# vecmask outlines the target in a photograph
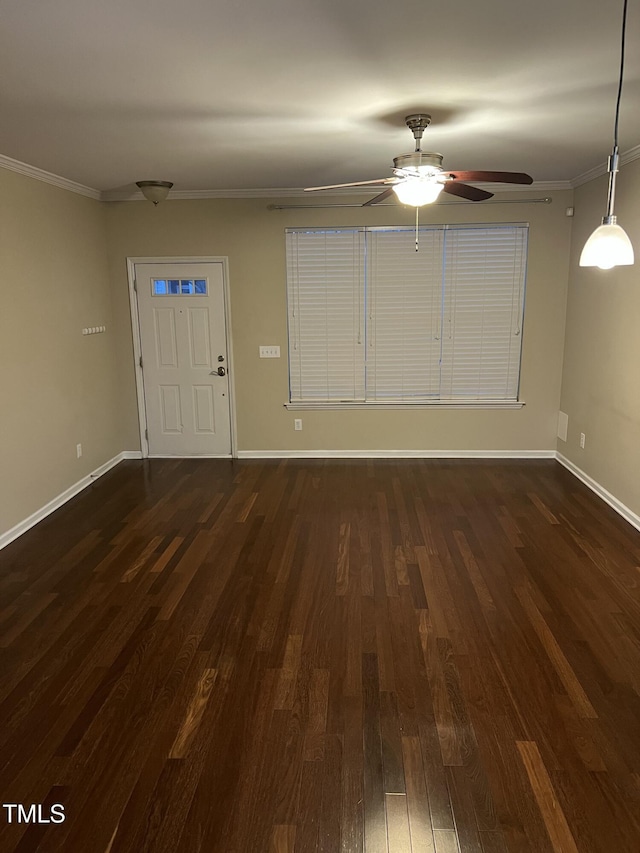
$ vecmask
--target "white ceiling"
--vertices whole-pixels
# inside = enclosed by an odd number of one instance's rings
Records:
[[[425,0],[57,0],[0,0],[0,153],[101,191],[125,190],[141,179],[172,180],[178,190],[288,188],[388,176],[393,157],[414,147],[403,116],[422,110],[434,115],[422,148],[443,152],[449,169],[495,169],[528,171],[537,182],[569,180],[604,162],[610,149],[618,71],[622,1],[593,0],[454,0],[438,5]],[[627,60],[620,125],[620,148],[624,151],[640,143],[640,10],[631,2],[628,21]]]

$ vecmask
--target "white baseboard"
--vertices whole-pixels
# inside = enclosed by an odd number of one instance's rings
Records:
[[[556,455],[557,461],[567,469],[635,528],[640,530],[640,516],[634,512],[590,476],[559,452]]]
[[[237,458],[242,459],[372,459],[400,458],[435,459],[534,459],[539,458],[554,459],[556,455],[556,450],[516,450],[512,451],[498,450],[246,450],[238,451]]]
[[[142,459],[141,451],[123,451],[71,486],[27,518],[4,533],[0,535],[0,550],[37,524],[107,472],[120,462],[126,459]]]
[[[555,459],[602,499],[635,528],[640,530],[640,517],[581,469],[559,452],[550,450],[531,450],[515,451],[493,450],[446,450],[438,451],[416,450],[284,450],[249,450],[238,452],[238,459],[384,459],[390,458],[444,459]],[[123,451],[64,491],[30,516],[0,536],[0,550],[41,521],[123,460],[132,459],[142,459],[142,452],[138,451]]]
[[[230,459],[233,457],[229,452],[224,454],[193,454],[189,455],[177,454],[149,454],[147,458],[152,459],[226,459]],[[136,458],[142,458],[141,454],[140,456]]]

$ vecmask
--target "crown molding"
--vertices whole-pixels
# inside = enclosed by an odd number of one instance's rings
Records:
[[[101,200],[101,193],[100,191],[46,171],[14,159],[0,153],[0,167],[7,170],[33,178],[40,181],[75,193],[96,200]]]
[[[604,162],[581,174],[572,179],[570,183],[573,188],[576,188],[603,175],[607,174],[608,168],[608,162]],[[640,159],[640,144],[620,154],[620,165],[623,166],[637,159]]]
[[[505,192],[540,192],[569,191],[573,189],[571,181],[565,180],[560,180],[556,181],[535,181],[530,185],[523,185],[480,183],[474,185],[490,191],[492,188],[500,193]]]
[[[248,189],[221,189],[199,190],[179,190],[172,189],[169,194],[169,200],[216,199],[228,199],[275,198],[308,196],[302,188],[252,188]],[[102,191],[100,197],[102,201],[146,201],[141,191],[112,190]]]
[[[302,188],[265,188],[194,190],[170,190],[169,200],[218,199],[248,199],[265,198],[275,200],[285,198],[304,198],[308,199],[332,196],[370,196],[376,191],[377,187],[353,187],[322,191],[322,195],[308,193]],[[548,182],[535,182],[530,185],[521,185],[486,183],[479,183],[474,185],[487,190],[501,193],[508,192],[545,192],[570,190],[574,187],[570,181],[552,181]],[[102,201],[145,201],[141,192],[116,191],[103,191],[100,197]]]
[[[370,196],[377,188],[365,187],[339,188],[322,192],[321,196],[308,194],[303,188],[274,188],[222,189],[196,190],[171,190],[169,200],[218,199],[253,199],[264,198],[274,200],[286,198],[314,198],[333,196]],[[141,191],[113,190],[100,191],[11,158],[0,153],[0,167],[15,172],[92,199],[106,202],[117,201],[146,201]],[[527,192],[546,192],[570,190],[607,172],[604,164],[570,181],[539,181],[530,185],[485,183],[475,184],[480,188],[498,193]],[[621,155],[621,163],[624,164],[640,157],[640,145]]]

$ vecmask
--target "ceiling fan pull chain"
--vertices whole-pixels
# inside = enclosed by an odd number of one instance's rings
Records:
[[[415,237],[415,251],[418,252],[419,250],[419,207],[416,207],[416,214]]]

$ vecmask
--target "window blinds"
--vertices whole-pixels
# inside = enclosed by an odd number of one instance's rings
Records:
[[[357,401],[365,398],[364,340],[364,235],[361,230],[347,230],[287,232],[290,397],[291,401]]]
[[[420,252],[415,252],[415,232],[406,230],[390,231],[372,231],[367,234],[367,323],[366,397],[370,400],[405,400],[432,399],[439,395],[440,377],[440,330],[442,299],[442,230],[430,229],[420,233]]]
[[[527,238],[526,227],[502,227],[449,229],[444,234],[445,249],[441,397],[448,399],[474,399],[517,400],[519,375]]]
[[[433,226],[420,229],[420,251],[415,253],[413,229],[378,229],[288,230],[287,236],[290,402],[342,402],[517,401],[518,390],[528,228],[524,225],[493,226]]]

